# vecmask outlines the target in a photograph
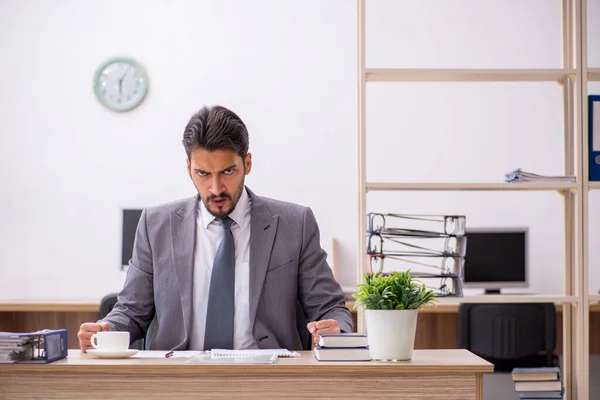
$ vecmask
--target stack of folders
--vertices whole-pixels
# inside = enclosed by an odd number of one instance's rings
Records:
[[[514,368],[512,372],[512,377],[515,384],[515,389],[519,394],[521,400],[528,400],[563,399],[563,388],[560,376],[560,371],[558,367],[548,367],[546,368]]]
[[[314,349],[316,359],[320,361],[370,361],[370,355],[368,347],[367,335],[359,333],[340,333],[338,334],[324,334],[320,335],[320,339],[318,344]]]
[[[46,330],[37,332],[23,333],[0,332],[0,363],[48,363],[63,358],[67,357],[67,332],[64,328],[60,330]]]
[[[546,176],[524,171],[520,168],[512,171],[505,175],[505,181],[509,183],[516,182],[575,182],[576,180],[575,176],[570,175],[562,176],[564,175],[556,176]]]
[[[410,275],[432,290],[439,297],[462,297],[463,293],[461,280],[464,270],[467,243],[465,230],[466,226],[466,217],[462,215],[424,215],[410,214],[368,213],[367,240],[367,254],[369,258],[369,272],[380,272],[384,274],[388,273],[410,271]]]

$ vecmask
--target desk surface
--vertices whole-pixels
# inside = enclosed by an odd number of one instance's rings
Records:
[[[183,373],[218,373],[244,374],[285,373],[307,373],[317,369],[324,372],[349,373],[354,372],[388,374],[427,372],[480,373],[493,371],[492,364],[464,349],[422,350],[415,350],[411,361],[401,362],[321,362],[316,360],[312,351],[302,351],[300,357],[280,358],[272,364],[188,364],[189,358],[137,358],[115,359],[99,359],[75,349],[70,349],[67,358],[48,364],[0,364],[0,375],[4,372],[46,372],[50,373],[73,372],[89,372],[108,374],[113,373],[118,374],[124,371],[140,373],[155,373],[159,371],[165,374],[179,375]]]
[[[291,400],[327,398],[340,400],[372,398],[383,399],[482,400],[483,373],[493,371],[493,365],[465,350],[415,350],[413,360],[409,362],[388,363],[380,362],[318,362],[311,352],[302,352],[299,358],[280,358],[273,364],[188,364],[188,359],[178,358],[104,360],[94,358],[77,350],[69,350],[69,357],[46,365],[0,364],[0,385],[7,398],[16,400],[38,398],[67,399],[79,398],[92,399],[158,399],[171,398],[196,400],[244,398],[258,399],[285,398]]]

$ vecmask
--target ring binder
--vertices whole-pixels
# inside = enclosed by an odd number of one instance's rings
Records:
[[[467,242],[466,233],[466,217],[461,215],[390,214],[374,213],[368,213],[367,252],[369,260],[369,269],[371,273],[376,272],[387,273],[395,271],[410,271],[410,275],[416,278],[435,292],[437,296],[463,296],[461,276],[463,276]]]
[[[28,363],[43,364],[52,362],[67,357],[68,348],[67,333],[66,329],[58,330],[45,330],[36,332],[24,333],[0,332],[0,363]]]

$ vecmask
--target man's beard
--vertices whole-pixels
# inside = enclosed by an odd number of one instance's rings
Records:
[[[215,217],[220,218],[224,217],[232,213],[237,205],[244,189],[245,185],[245,180],[244,178],[238,187],[237,187],[233,197],[226,193],[222,193],[218,195],[214,194],[209,195],[205,200],[200,196],[208,212]],[[225,212],[221,210],[214,212],[209,206],[210,201],[215,198],[224,198],[230,200],[231,208]]]

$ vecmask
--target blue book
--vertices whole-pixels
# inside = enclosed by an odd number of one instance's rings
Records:
[[[559,399],[563,399],[563,391],[543,391],[541,392],[524,392],[520,393],[519,400],[545,400],[549,399],[552,400]]]
[[[589,167],[589,181],[600,181],[600,95],[588,95],[588,129],[589,141],[588,145],[589,149],[589,157],[588,161]]]

